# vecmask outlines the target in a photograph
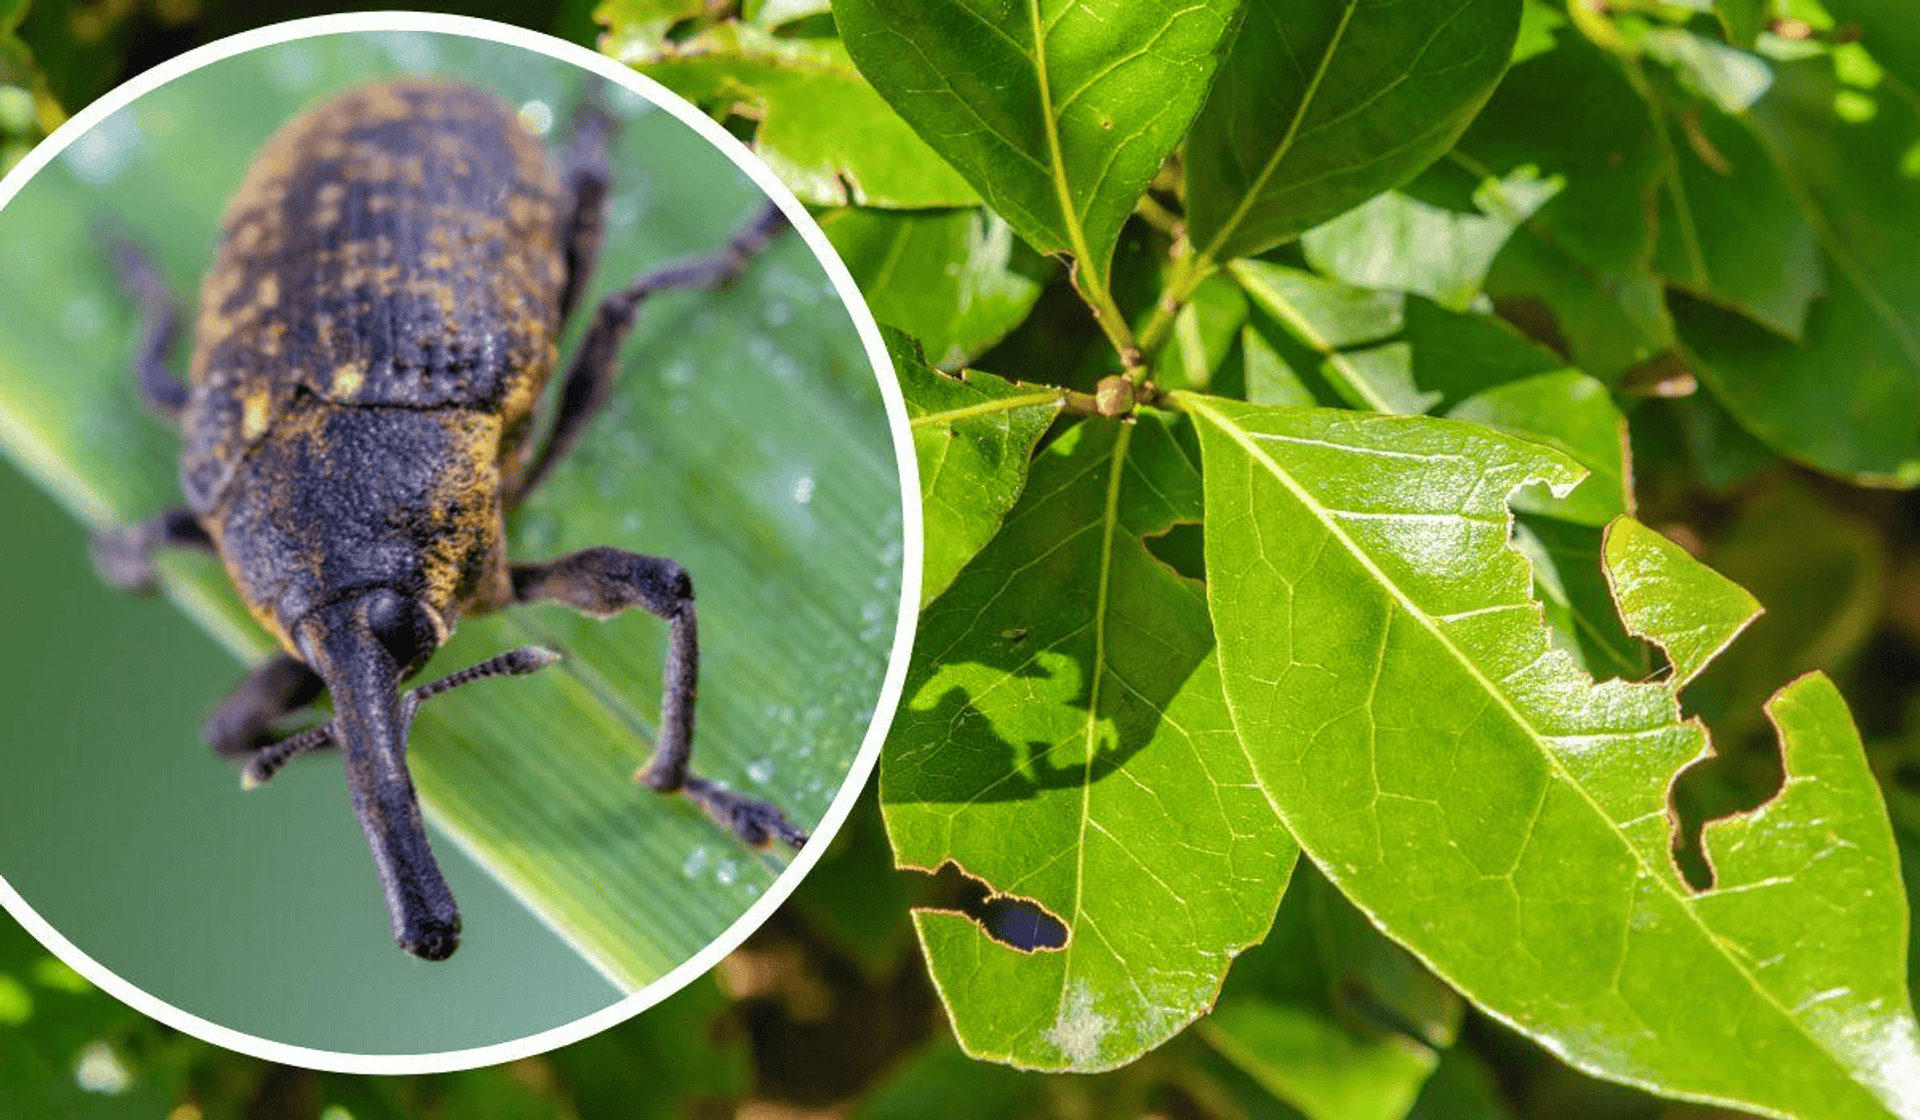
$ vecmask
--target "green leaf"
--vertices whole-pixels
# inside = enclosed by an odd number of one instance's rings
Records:
[[[1670,157],[1665,188],[1661,193],[1659,234],[1653,265],[1658,272],[1677,287],[1741,314],[1790,339],[1800,339],[1811,302],[1826,291],[1825,274],[1816,230],[1758,138],[1741,122],[1714,109],[1692,103],[1668,114],[1666,151]]]
[[[1490,387],[1444,413],[1452,418],[1470,421],[1562,451],[1589,471],[1568,495],[1553,495],[1534,487],[1515,496],[1513,508],[1591,525],[1601,525],[1631,508],[1626,421],[1601,383],[1576,370],[1561,369]]]
[[[1552,51],[1559,38],[1559,33],[1568,23],[1566,15],[1549,0],[1523,0],[1520,25],[1515,44],[1512,65],[1516,66],[1534,57]]]
[[[508,526],[511,555],[534,560],[600,544],[674,556],[700,584],[702,661],[698,771],[781,804],[804,826],[818,821],[842,783],[874,710],[899,593],[900,494],[883,406],[866,354],[819,264],[798,237],[782,237],[729,293],[661,296],[644,307],[619,386],[576,450]],[[741,846],[688,803],[645,795],[628,777],[652,747],[665,629],[638,611],[602,624],[547,605],[466,620],[425,672],[432,677],[530,641],[563,649],[566,661],[534,677],[479,685],[423,707],[410,737],[413,775],[441,843],[457,842],[618,985],[635,989],[679,965],[729,926],[772,884],[786,860]],[[70,150],[6,205],[0,243],[39,247],[0,258],[10,298],[0,302],[0,444],[91,527],[121,526],[178,504],[178,439],[142,413],[129,370],[136,324],[89,235],[94,221],[123,222],[155,255],[177,292],[206,268],[221,208],[261,140],[316,95],[396,70],[379,37],[334,37],[338,48],[299,54],[314,87],[287,88],[284,48],[264,50],[173,82],[107,122],[114,158]],[[665,261],[712,249],[764,202],[712,145],[663,113],[635,113],[615,149],[610,228],[594,288],[600,294]],[[573,105],[583,72],[480,40],[427,40],[457,72],[480,75],[511,101]],[[210,559],[178,553],[165,559],[167,593],[244,660],[269,648]],[[188,726],[156,729],[184,752],[182,767],[215,767]],[[376,894],[368,893],[367,939],[388,941]],[[339,776],[338,759],[318,758],[289,768]],[[469,941],[485,935],[487,915],[468,912]],[[205,681],[209,705],[232,680]]]
[[[1261,252],[1412,178],[1446,151],[1474,117],[1507,66],[1519,27],[1521,0],[1466,0],[1448,5],[1395,3],[1391,0],[1318,0],[1289,4],[1255,0],[1187,145],[1186,178],[1191,238],[1204,259],[1220,263]]]
[[[1738,316],[1698,301],[1677,301],[1674,316],[1698,376],[1745,427],[1784,456],[1869,485],[1920,485],[1920,327],[1920,280],[1909,266],[1920,253],[1920,182],[1900,171],[1901,154],[1920,136],[1920,113],[1899,97],[1880,97],[1877,112],[1865,122],[1841,123],[1832,110],[1837,87],[1827,58],[1780,66],[1773,89],[1751,112],[1753,124],[1818,233],[1826,268],[1827,296],[1810,307],[1801,341],[1785,340]]]
[[[746,0],[742,5],[742,16],[749,22],[764,28],[776,28],[811,17],[828,13],[831,7],[830,0]]]
[[[802,200],[818,206],[856,205],[901,208],[969,206],[979,199],[967,182],[917,136],[866,84],[837,40],[785,39],[752,25],[725,22],[679,44],[657,36],[637,36],[621,45],[616,57],[693,101],[715,105],[759,121],[752,138],[755,151]]]
[[[1264,936],[1291,868],[1294,848],[1276,822],[1226,718],[1203,592],[1150,554],[1144,539],[1199,519],[1201,492],[1194,454],[1165,415],[1147,412],[1130,424],[1089,421],[1070,428],[1038,455],[1026,490],[1001,532],[924,613],[899,715],[883,756],[880,800],[900,864],[929,869],[951,862],[998,894],[1018,896],[1046,909],[1068,927],[1065,948],[1027,953],[991,939],[967,916],[923,909],[914,915],[930,969],[963,1048],[973,1056],[1036,1069],[1089,1071],[1122,1065],[1169,1038],[1210,1006],[1231,956]]]
[[[1202,281],[1176,317],[1172,333],[1155,366],[1156,378],[1164,387],[1203,388],[1212,381],[1228,358],[1234,341],[1248,318],[1247,297],[1227,276],[1215,274]]]
[[[1400,295],[1335,283],[1310,273],[1258,260],[1235,261],[1228,270],[1254,304],[1281,325],[1294,340],[1317,358],[1318,372],[1339,399],[1356,408],[1405,413],[1425,412],[1440,400],[1438,394],[1423,394],[1413,385],[1404,346],[1385,353],[1352,349],[1365,344],[1382,342],[1398,333],[1403,325],[1405,300]]]
[[[1694,470],[1708,489],[1724,492],[1751,479],[1781,462],[1779,456],[1740,425],[1711,393],[1697,392],[1668,403]]]
[[[1684,885],[1669,855],[1668,783],[1707,747],[1703,728],[1682,719],[1670,684],[1594,683],[1548,644],[1523,559],[1508,548],[1507,493],[1533,481],[1565,491],[1582,472],[1566,457],[1468,424],[1312,410],[1273,410],[1182,394],[1200,430],[1206,478],[1208,590],[1229,706],[1261,781],[1301,846],[1345,893],[1466,996],[1585,1070],[1667,1094],[1788,1116],[1920,1116],[1920,1049],[1902,975],[1906,923],[1889,826],[1843,703],[1824,677],[1801,680],[1773,703],[1786,739],[1787,791],[1757,824],[1737,821],[1709,830],[1719,884],[1696,895]]]
[[[1549,316],[1542,333],[1557,337],[1574,364],[1607,385],[1617,385],[1624,375],[1670,349],[1675,344],[1660,282],[1642,267],[1629,276],[1611,276],[1594,270],[1532,228],[1523,228],[1507,242],[1488,274],[1486,288],[1510,318],[1523,309]]]
[[[1653,247],[1653,201],[1662,166],[1651,106],[1613,58],[1579,33],[1560,34],[1552,50],[1517,64],[1504,77],[1483,110],[1462,137],[1451,159],[1483,179],[1503,179],[1526,167],[1543,178],[1564,183],[1563,189],[1528,222],[1529,229],[1581,265],[1604,275],[1629,276],[1645,266]]]
[[[1677,691],[1693,680],[1760,612],[1759,602],[1743,588],[1701,564],[1663,536],[1624,516],[1608,526],[1604,544],[1607,575],[1630,633],[1656,641],[1666,653],[1673,670],[1672,684]]]
[[[1350,285],[1421,294],[1448,308],[1466,311],[1479,295],[1493,261],[1516,228],[1557,193],[1560,185],[1521,169],[1504,180],[1487,180],[1473,194],[1474,213],[1436,206],[1399,192],[1387,192],[1302,235],[1301,243],[1310,264],[1319,271]]]
[[[1200,1037],[1278,1098],[1316,1120],[1396,1120],[1405,1115],[1458,1030],[1463,1008],[1459,998],[1398,946],[1385,938],[1308,863],[1297,870],[1267,940],[1235,962],[1217,1008],[1195,1027]]]
[[[1625,420],[1602,385],[1579,371],[1564,368],[1553,355],[1529,343],[1492,317],[1454,313],[1424,300],[1345,285],[1261,261],[1237,261],[1228,268],[1255,304],[1280,322],[1295,341],[1319,356],[1318,372],[1339,399],[1357,408],[1404,414],[1438,411],[1565,450],[1592,473],[1571,495],[1523,494],[1517,508],[1600,526],[1629,508]]]
[[[1250,324],[1242,328],[1240,341],[1244,358],[1245,398],[1251,402],[1275,406],[1320,404],[1313,390],[1259,328]]]
[[[630,33],[631,25],[646,25],[663,31],[668,24],[700,15],[706,10],[704,0],[600,0],[592,12],[595,22],[604,25],[617,40]]]
[[[999,530],[1002,519],[1021,496],[1033,447],[1058,415],[1064,401],[1061,389],[1018,385],[972,369],[950,377],[930,368],[916,341],[888,327],[883,331],[907,403],[921,482],[925,547],[922,607],[938,596],[969,561]]]
[[[1437,1068],[1426,1082],[1418,1099],[1406,1115],[1406,1120],[1516,1120],[1516,1113],[1506,1100],[1492,1071],[1473,1051],[1456,1045],[1442,1054]]]
[[[1006,222],[981,209],[902,213],[848,208],[822,216],[821,225],[861,289],[877,320],[916,337],[943,369],[956,369],[990,347],[1026,318],[1055,267],[1015,241]]]
[[[1141,192],[1185,133],[1209,87],[1241,0],[1026,0],[1018,5],[987,0],[838,0],[835,20],[859,70],[932,147],[946,157],[1023,238],[1042,252],[1070,254],[1078,263],[1083,291],[1103,291],[1115,243]]]

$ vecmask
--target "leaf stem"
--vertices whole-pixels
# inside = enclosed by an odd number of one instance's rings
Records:
[[[1162,203],[1151,194],[1143,192],[1135,206],[1135,213],[1150,225],[1174,240],[1177,245],[1185,244],[1187,237],[1185,218]]]
[[[1139,347],[1142,353],[1149,355],[1156,354],[1170,336],[1179,313],[1203,281],[1220,270],[1219,264],[1206,254],[1192,251],[1175,258],[1172,271],[1151,316],[1139,335]]]

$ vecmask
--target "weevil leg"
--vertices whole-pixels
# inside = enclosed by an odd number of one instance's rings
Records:
[[[632,329],[639,305],[651,294],[674,289],[718,287],[737,279],[787,221],[777,207],[769,204],[719,251],[670,264],[641,276],[602,300],[563,381],[552,427],[507,503],[512,507],[535,489],[551,467],[569,450],[581,431],[604,404],[618,375],[620,347]]]
[[[638,605],[670,624],[669,649],[663,680],[660,726],[654,755],[635,778],[659,794],[685,794],[714,819],[757,847],[777,838],[797,849],[808,838],[775,805],[742,797],[689,772],[698,668],[697,626],[691,578],[678,562],[605,547],[586,550],[545,564],[514,564],[510,573],[517,602],[556,601],[599,619]]]
[[[137,525],[96,535],[92,543],[92,556],[97,572],[106,583],[120,590],[144,594],[154,590],[155,578],[152,554],[156,549],[166,546],[214,549],[214,541],[192,513],[185,509],[171,509]]]
[[[104,229],[99,236],[124,293],[135,302],[141,313],[141,343],[136,359],[137,385],[147,405],[165,419],[177,419],[190,398],[188,386],[165,367],[165,360],[180,335],[182,316],[180,306],[146,252],[133,241]]]
[[[619,123],[608,113],[600,98],[604,91],[591,91],[583,100],[571,124],[572,138],[564,154],[565,186],[573,205],[563,224],[562,241],[565,256],[566,278],[561,301],[562,330],[571,319],[571,314],[589,284],[601,244],[604,212],[609,181],[608,152]]]
[[[269,729],[274,722],[315,702],[325,689],[321,678],[302,662],[289,654],[280,654],[245,677],[216,709],[203,726],[202,736],[215,752],[224,757],[246,757],[275,743],[277,738]]]

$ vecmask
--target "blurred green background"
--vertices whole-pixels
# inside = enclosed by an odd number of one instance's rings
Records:
[[[81,139],[0,212],[0,285],[29,297],[0,305],[0,436],[71,509],[64,510],[7,470],[9,640],[0,656],[0,696],[19,715],[0,736],[0,872],[40,915],[111,971],[186,1012],[277,1042],[354,1053],[443,1051],[505,1041],[574,1021],[687,959],[767,889],[785,861],[750,853],[682,803],[650,800],[626,783],[649,738],[664,632],[644,616],[602,626],[550,607],[528,611],[526,621],[474,620],[428,672],[442,673],[521,641],[556,643],[576,656],[537,678],[478,686],[426,710],[413,736],[422,791],[456,803],[464,837],[525,890],[549,885],[547,921],[607,924],[572,935],[621,945],[625,920],[657,940],[598,970],[436,831],[436,846],[467,921],[462,950],[445,965],[419,963],[393,947],[365,843],[350,812],[336,758],[304,760],[250,796],[198,740],[198,723],[244,668],[169,604],[115,595],[92,575],[74,513],[110,525],[178,504],[175,436],[139,410],[128,369],[134,324],[85,232],[109,214],[154,251],[175,290],[189,300],[212,247],[219,212],[256,146],[292,113],[328,93],[386,73],[446,71],[492,89],[558,135],[581,94],[582,72],[549,58],[478,40],[402,33],[300,40],[215,63],[159,90]],[[603,542],[682,559],[702,588],[702,744],[695,767],[780,800],[805,826],[818,819],[848,771],[877,694],[899,597],[899,490],[879,394],[847,314],[804,245],[787,236],[714,311],[692,296],[664,300],[641,318],[622,390],[581,448],[511,527],[515,555],[540,558]],[[714,246],[759,205],[758,188],[689,128],[617,90],[614,109],[625,117],[597,292],[659,262]],[[551,718],[607,694],[633,694],[635,713],[615,706],[585,728],[592,789],[575,800],[566,768],[539,765]],[[526,818],[489,819],[489,790],[503,785],[537,802]],[[175,556],[176,595],[220,582],[207,562]],[[231,604],[201,602],[202,615],[227,628]],[[542,808],[559,818],[565,844],[540,831]],[[735,344],[718,357],[697,349],[718,335]],[[131,466],[70,475],[73,462]],[[788,326],[776,348],[753,329]],[[233,624],[228,645],[258,641]]]

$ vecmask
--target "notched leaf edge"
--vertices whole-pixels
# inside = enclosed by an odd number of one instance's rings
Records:
[[[951,914],[968,920],[992,942],[1025,955],[1064,951],[1072,941],[1073,927],[1036,899],[997,890],[992,884],[968,870],[958,860],[948,857],[932,868],[898,861],[895,869],[924,877],[930,889],[955,899],[947,904],[922,904],[909,907],[914,913]],[[1013,928],[1025,930],[1025,936],[1014,933]]]

